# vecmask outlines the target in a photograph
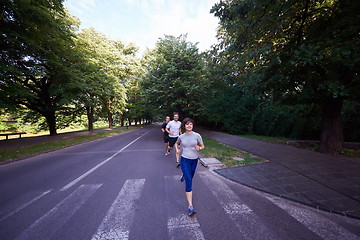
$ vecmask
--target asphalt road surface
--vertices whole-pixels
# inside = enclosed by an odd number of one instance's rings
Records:
[[[179,181],[182,170],[175,167],[175,157],[174,152],[165,157],[163,151],[162,133],[158,125],[151,126],[44,154],[6,165],[0,166],[0,239],[30,239],[39,240],[44,239],[75,240],[110,239],[215,239],[247,239],[251,240],[264,239],[321,239],[342,240],[360,239],[360,221],[337,215],[324,212],[253,190],[225,179],[199,165],[194,180],[194,206],[198,213],[191,217],[187,216],[187,206],[184,193],[185,185]]]

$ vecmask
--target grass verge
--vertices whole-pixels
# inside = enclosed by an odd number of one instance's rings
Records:
[[[287,138],[281,137],[270,137],[266,136],[250,135],[238,135],[238,136],[251,139],[267,142],[272,143],[280,144],[284,144],[286,145],[288,141],[294,141],[294,139]],[[341,152],[340,151],[340,156],[354,158],[360,158],[360,150],[355,150],[351,149],[343,148]],[[319,144],[309,144],[308,147],[305,143],[304,145],[297,145],[296,147],[304,149],[312,150],[313,151],[317,151]]]
[[[83,127],[83,126],[74,127],[72,126],[73,127],[68,127],[61,129],[57,129],[57,133],[59,134],[64,133],[77,132],[81,132],[88,131],[88,129]],[[49,131],[47,130],[41,130],[41,131],[34,133],[33,133],[30,131],[23,131],[28,133],[22,135],[22,138],[32,137],[47,136],[49,135]],[[108,125],[102,125],[100,126],[94,126],[94,130],[98,130],[107,129],[108,127]],[[9,134],[8,139],[16,139],[20,137],[17,135],[10,135]],[[4,136],[0,136],[0,140],[4,140],[7,138]],[[1,132],[4,133],[12,133],[12,131],[7,131],[5,132]]]
[[[33,155],[54,150],[84,142],[90,141],[96,139],[112,135],[130,130],[136,127],[130,127],[127,129],[123,128],[107,131],[99,132],[89,135],[80,136],[68,139],[51,142],[44,143],[31,145],[15,149],[4,150],[0,151],[0,162],[3,162],[20,158],[22,158]]]
[[[271,143],[282,144],[287,144],[287,141],[291,141],[295,139],[286,138],[282,137],[271,137],[267,136],[253,135],[237,135],[244,138],[247,138],[262,141]]]
[[[356,158],[360,158],[360,150],[346,149],[345,147],[343,150],[342,148],[341,155],[343,155],[347,157]]]
[[[203,156],[207,158],[215,158],[222,162],[225,166],[226,167],[231,167],[247,165],[259,163],[267,162],[267,160],[254,156],[251,154],[233,147],[223,144],[213,139],[206,137],[203,136],[203,140],[206,147],[202,152]],[[245,160],[241,161],[238,161],[233,159],[234,157],[242,158]]]

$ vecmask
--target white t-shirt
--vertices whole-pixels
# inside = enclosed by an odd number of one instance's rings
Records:
[[[166,128],[168,128],[170,132],[173,132],[173,134],[169,134],[169,138],[170,137],[174,138],[179,136],[180,133],[181,123],[180,121],[175,121],[174,120],[170,121],[167,125]]]

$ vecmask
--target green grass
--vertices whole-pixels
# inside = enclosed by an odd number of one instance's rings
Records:
[[[267,136],[253,135],[237,135],[244,138],[247,138],[262,141],[271,143],[282,144],[287,144],[287,141],[293,141],[294,139],[287,138],[283,137],[271,137]]]
[[[72,127],[68,127],[61,129],[57,129],[57,133],[59,134],[64,133],[77,132],[88,131],[88,129],[82,126],[70,126]],[[39,132],[33,133],[32,131],[28,131],[24,130],[24,132],[27,132],[27,134],[22,135],[22,138],[32,137],[45,136],[49,135],[49,131],[47,130],[37,131]],[[108,128],[108,126],[106,125],[96,125],[95,127],[94,125],[94,130],[99,130]],[[9,138],[7,139],[16,139],[20,137],[17,135],[11,135],[7,137]],[[22,132],[22,131],[4,131],[6,132],[1,132],[3,133]],[[0,136],[0,140],[3,140],[7,138],[4,136]]]
[[[202,152],[203,156],[207,158],[215,158],[222,162],[226,167],[230,167],[248,165],[258,163],[267,162],[267,160],[259,158],[254,156],[249,153],[245,152],[233,147],[226,145],[223,144],[213,139],[207,137],[203,137],[204,145],[205,143],[205,148]],[[232,159],[235,157],[239,157],[245,159],[244,161],[237,161]]]
[[[41,143],[14,149],[4,150],[0,151],[0,162],[16,159],[25,157],[33,155],[58,149],[80,143],[89,141],[100,138],[109,136],[126,131],[136,128],[134,127],[130,127],[127,129],[123,128],[106,131],[95,133],[91,135],[80,136],[68,139],[51,142]]]
[[[346,149],[345,147],[343,150],[342,148],[341,155],[343,155],[347,157],[356,158],[360,158],[360,150]]]
[[[296,140],[288,138],[282,137],[273,137],[254,135],[238,135],[238,136],[251,139],[267,142],[271,143],[282,144],[287,144],[287,141],[296,141]],[[360,150],[356,150],[343,148],[340,153],[340,156],[355,158],[360,158]],[[299,145],[296,147],[310,150],[315,151],[319,148],[319,144],[316,144],[312,146],[311,145],[309,146],[302,147]]]

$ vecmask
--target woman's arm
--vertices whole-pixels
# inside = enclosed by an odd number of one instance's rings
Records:
[[[206,149],[205,148],[205,146],[202,140],[200,143],[199,141],[199,145],[201,146],[196,145],[195,148],[197,151],[202,150]]]

